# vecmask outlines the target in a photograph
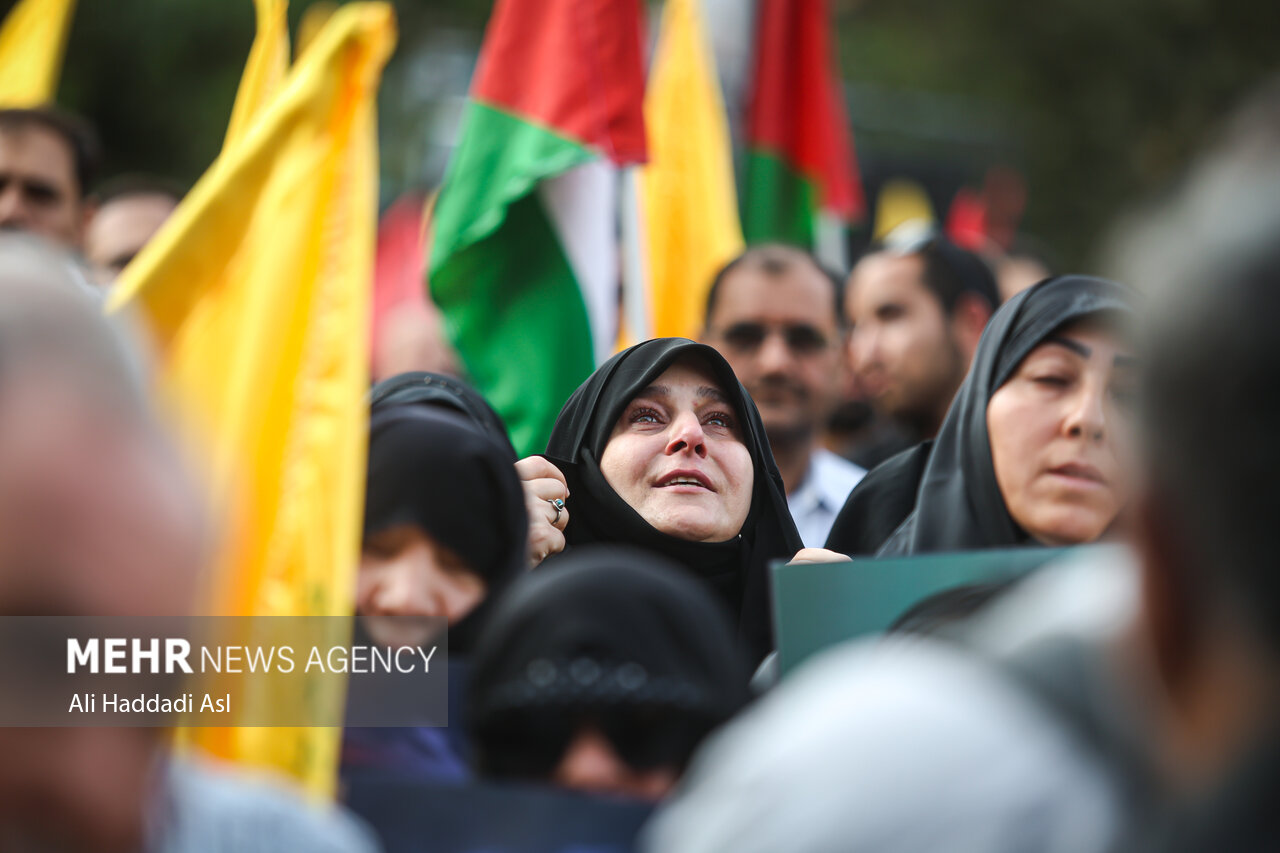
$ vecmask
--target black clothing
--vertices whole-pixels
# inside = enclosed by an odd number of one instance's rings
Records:
[[[833,524],[825,548],[851,556],[873,556],[911,513],[915,506],[919,487],[933,441],[926,441],[895,455],[869,471],[853,489]]]
[[[1169,802],[1159,817],[1136,839],[1129,839],[1116,849],[1146,853],[1218,853],[1225,850],[1234,853],[1260,853],[1280,850],[1280,811],[1276,807],[1276,795],[1280,788],[1280,738],[1254,744],[1221,783],[1200,800]]]
[[[371,417],[364,525],[365,539],[381,530],[402,524],[414,524],[456,555],[486,583],[488,599],[526,569],[528,524],[522,488],[514,467],[515,452],[478,427],[471,418],[432,402],[376,405]],[[450,650],[453,655],[465,651],[487,607],[488,600],[450,629]]]
[[[446,375],[423,371],[410,371],[390,377],[376,384],[370,392],[370,409],[375,413],[390,407],[419,404],[448,408],[465,415],[484,431],[509,450],[512,457],[516,456],[505,426],[498,414],[479,392],[460,379]]]
[[[708,583],[738,617],[739,630],[756,662],[773,649],[767,568],[769,560],[790,558],[803,546],[787,507],[785,491],[756,407],[722,356],[713,348],[684,339],[671,338],[648,341],[625,350],[602,365],[566,402],[552,431],[545,456],[564,473],[571,493],[567,505],[571,515],[565,534],[569,547],[590,543],[626,544],[661,553]],[[631,400],[677,360],[690,357],[698,359],[710,370],[737,413],[745,445],[754,463],[753,495],[749,515],[738,536],[722,543],[699,543],[679,539],[654,529],[607,484],[598,463],[617,421]]]
[[[517,581],[498,602],[475,650],[468,701],[468,724],[485,773],[538,778],[554,769],[571,739],[587,724],[595,727],[612,741],[616,751],[633,767],[684,766],[698,740],[745,704],[748,672],[725,609],[705,588],[677,566],[650,553],[613,546],[583,546]]]

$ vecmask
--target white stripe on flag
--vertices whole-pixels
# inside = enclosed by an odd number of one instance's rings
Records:
[[[597,160],[575,168],[542,182],[539,187],[546,210],[581,291],[591,328],[596,365],[603,363],[613,352],[617,338],[619,282],[617,211],[617,176],[615,167],[606,160]]]

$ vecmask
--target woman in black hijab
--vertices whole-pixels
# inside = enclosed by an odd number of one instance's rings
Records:
[[[745,704],[747,670],[722,604],[679,567],[651,554],[620,547],[585,546],[522,578],[500,600],[476,647],[466,715],[480,775],[498,779],[547,782],[574,789],[657,800],[670,791],[701,740]]]
[[[527,520],[522,489],[514,469],[515,455],[497,417],[479,395],[452,378],[419,373],[393,377],[375,387],[372,395],[362,554],[357,579],[355,645],[427,645],[447,626],[451,682],[462,670],[457,661],[467,655],[493,598],[526,569]],[[344,772],[356,769],[398,772],[431,779],[461,779],[467,776],[465,749],[456,732],[440,729],[352,729],[348,729],[343,754]]]
[[[892,555],[1005,547],[1029,544],[1074,544],[1094,540],[1105,533],[1119,513],[1125,493],[1124,468],[1117,456],[1117,428],[1124,419],[1131,360],[1125,345],[1136,308],[1136,293],[1120,284],[1086,276],[1064,276],[1046,280],[1006,301],[989,322],[964,381],[935,440],[890,459],[856,487],[834,525],[826,547],[842,553]]]
[[[607,361],[567,400],[552,431],[545,456],[550,474],[539,479],[555,488],[554,476],[561,473],[567,497],[563,513],[550,503],[552,492],[542,492],[529,504],[533,527],[562,522],[564,544],[612,543],[636,546],[667,556],[707,583],[738,617],[739,631],[753,660],[758,661],[772,649],[767,561],[793,556],[802,546],[787,507],[784,489],[756,408],[722,356],[711,347],[681,338],[656,339],[631,347]],[[732,476],[737,461],[730,449],[749,467],[742,477]],[[677,434],[688,425],[690,435]]]
[[[410,371],[389,377],[375,385],[370,394],[371,415],[395,407],[410,405],[434,406],[458,412],[471,420],[475,425],[509,451],[513,459],[516,454],[500,416],[476,390],[456,377],[425,371]]]

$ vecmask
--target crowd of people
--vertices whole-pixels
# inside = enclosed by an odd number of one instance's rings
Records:
[[[1058,273],[1012,293],[985,259],[912,222],[836,273],[796,246],[754,245],[724,266],[710,285],[701,340],[647,340],[610,357],[564,403],[544,453],[519,460],[500,417],[464,379],[422,369],[385,378],[371,388],[362,549],[352,601],[357,638],[389,646],[429,646],[447,630],[451,713],[448,727],[346,729],[342,746],[342,798],[353,805],[375,799],[389,779],[412,787],[428,810],[433,786],[527,785],[639,802],[654,811],[634,844],[645,851],[963,851],[1264,850],[1280,843],[1271,797],[1280,766],[1274,729],[1280,689],[1280,590],[1273,569],[1280,343],[1280,89],[1251,101],[1174,196],[1119,232],[1110,278]],[[99,295],[180,202],[181,192],[160,180],[126,177],[92,194],[98,143],[79,120],[48,109],[0,110],[0,227],[13,232],[0,238],[0,614],[192,611],[211,536],[195,493],[146,397],[140,347],[101,312]],[[376,811],[316,811],[280,786],[172,754],[163,731],[143,729],[0,730],[0,850],[367,850],[394,835]],[[945,591],[914,608],[888,634],[840,645],[779,679],[772,567],[789,561],[857,572],[875,558],[1093,543],[1018,579]],[[833,436],[826,428],[851,386],[869,412],[856,432]]]

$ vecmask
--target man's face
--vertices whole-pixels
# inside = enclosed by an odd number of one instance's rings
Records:
[[[94,216],[88,227],[85,240],[85,256],[92,264],[107,272],[112,279],[117,276],[158,230],[175,208],[177,203],[169,196],[159,193],[140,193],[119,197],[103,204]]]
[[[722,353],[755,402],[771,442],[806,440],[818,427],[830,408],[838,379],[840,347],[831,283],[821,272],[805,261],[796,261],[783,273],[772,275],[752,266],[737,269],[724,279],[707,325],[707,341]]]
[[[31,232],[70,248],[79,250],[83,240],[86,209],[76,177],[74,155],[67,141],[53,131],[37,124],[0,130],[0,228]]]
[[[936,430],[968,368],[940,302],[923,281],[924,261],[917,255],[874,254],[861,261],[850,276],[845,307],[851,330],[848,348],[851,366],[859,386],[872,404],[891,417],[931,433]]]

